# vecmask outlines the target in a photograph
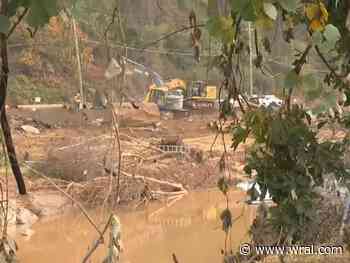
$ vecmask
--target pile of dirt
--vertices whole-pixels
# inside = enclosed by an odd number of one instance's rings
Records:
[[[141,103],[137,105],[130,103],[125,103],[120,107],[117,105],[114,106],[115,111],[119,119],[121,127],[126,126],[130,127],[141,126],[147,126],[151,125],[160,121],[160,113],[159,109],[157,105],[153,103]]]

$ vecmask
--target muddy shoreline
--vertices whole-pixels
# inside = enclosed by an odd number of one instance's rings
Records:
[[[192,261],[196,258],[202,258],[201,262],[207,262],[199,247],[197,252],[190,252],[183,237],[188,236],[197,241],[199,237],[206,242],[208,259],[219,260],[223,237],[219,215],[225,204],[223,196],[217,189],[217,181],[222,176],[229,176],[233,183],[244,179],[242,171],[244,160],[243,147],[236,156],[230,148],[227,156],[230,168],[225,174],[221,173],[218,164],[224,150],[224,144],[222,140],[215,141],[216,131],[211,129],[209,123],[217,119],[217,113],[207,114],[198,114],[178,119],[165,115],[156,122],[141,126],[130,123],[122,123],[119,129],[122,155],[119,204],[115,207],[115,180],[113,176],[117,171],[119,156],[111,120],[111,112],[107,110],[96,111],[74,112],[56,108],[31,110],[25,109],[9,109],[9,116],[14,138],[29,194],[25,196],[18,196],[15,192],[15,181],[10,176],[11,199],[16,200],[14,213],[16,218],[12,225],[11,235],[16,238],[19,248],[18,255],[21,262],[79,262],[88,248],[96,237],[96,232],[74,203],[59,191],[64,191],[85,207],[100,228],[112,210],[120,217],[125,231],[125,242],[128,248],[123,262],[139,262],[143,257],[154,263],[171,260],[168,254],[172,248],[178,251],[180,257]],[[163,140],[176,137],[181,141],[180,152],[164,152],[164,148],[158,146]],[[233,189],[233,209],[237,214],[242,213],[244,206],[242,200],[244,193]],[[252,216],[246,215],[237,230],[248,229]],[[100,259],[105,252],[102,245],[94,260]],[[156,251],[163,250],[158,259],[154,258]],[[226,135],[225,142],[230,145],[230,136]],[[144,192],[146,184],[151,195]],[[110,173],[111,167],[115,167],[114,174]]]

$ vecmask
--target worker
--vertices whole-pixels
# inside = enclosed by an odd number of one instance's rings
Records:
[[[96,89],[95,98],[95,105],[94,105],[96,109],[105,109],[107,106],[108,102],[106,94],[104,92],[97,90]]]
[[[77,93],[74,97],[74,108],[76,112],[78,112],[80,108],[81,98],[80,93]]]

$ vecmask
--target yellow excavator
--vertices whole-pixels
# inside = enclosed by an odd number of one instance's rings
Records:
[[[149,90],[143,102],[151,102],[155,103],[159,106],[161,110],[194,110],[206,108],[214,108],[218,100],[217,87],[208,85],[203,81],[192,81],[190,85],[187,86],[184,80],[178,79],[171,79],[162,85],[158,85],[152,84],[149,88]]]
[[[218,100],[218,97],[217,86],[207,85],[207,83],[203,81],[192,81],[191,85],[187,88],[187,93],[185,106],[186,106],[191,109],[193,109],[214,108]]]
[[[147,94],[144,99],[144,103],[156,103],[161,111],[185,111],[206,108],[213,108],[218,100],[217,87],[208,85],[203,81],[193,81],[187,86],[185,81],[177,78],[164,81],[160,75],[147,67],[132,60],[127,58],[123,58],[124,63],[134,66],[134,72],[143,75],[152,80],[152,84],[148,88]],[[106,78],[110,79],[121,73],[121,68],[115,60],[112,61],[106,72]]]

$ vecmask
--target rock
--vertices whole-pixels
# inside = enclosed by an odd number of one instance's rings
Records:
[[[0,255],[0,263],[13,263],[18,262],[16,256],[16,252],[18,249],[16,242],[8,237],[6,239],[2,240],[0,245],[2,249],[1,248]]]
[[[16,219],[16,223],[20,225],[32,225],[39,219],[38,216],[33,213],[29,210],[24,208],[17,208]]]
[[[92,124],[99,126],[101,126],[104,121],[104,119],[103,118],[99,118],[97,119],[93,121],[92,120]]]
[[[191,148],[190,151],[190,156],[198,163],[202,163],[204,160],[204,152],[202,150],[194,149],[196,148]]]
[[[162,138],[160,142],[160,145],[177,145],[179,146],[184,145],[182,138],[179,136],[173,136],[169,135],[169,136]]]
[[[162,113],[161,115],[161,119],[166,120],[174,119],[174,114],[171,112],[165,112],[167,113]]]
[[[28,133],[36,134],[40,134],[40,131],[36,128],[32,126],[28,125],[23,125],[21,126],[22,130],[23,130]]]
[[[43,194],[38,192],[34,196],[33,194],[32,207],[39,210],[40,208],[40,217],[44,217],[56,215],[62,213],[62,207],[67,203],[67,199],[63,197],[55,192],[47,192]],[[34,212],[32,208],[30,209]]]
[[[26,237],[29,238],[34,234],[34,230],[33,230],[29,228],[25,228],[19,231],[21,235]]]

